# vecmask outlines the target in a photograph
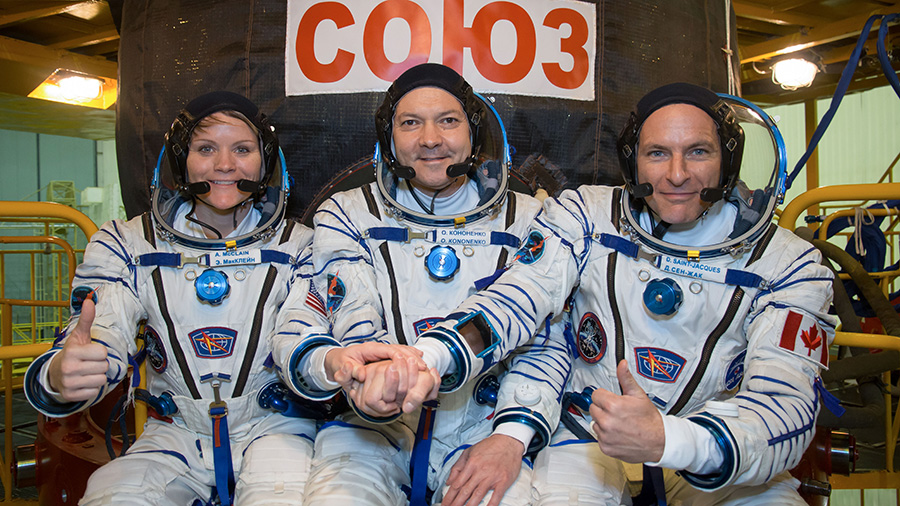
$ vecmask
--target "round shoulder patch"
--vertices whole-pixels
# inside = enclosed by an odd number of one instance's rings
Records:
[[[597,316],[591,312],[587,312],[582,317],[579,325],[577,338],[578,352],[580,356],[585,362],[593,364],[598,362],[605,355],[607,347],[607,336]]]
[[[540,231],[534,231],[530,232],[524,244],[518,251],[513,261],[518,261],[524,264],[531,264],[540,259],[544,251],[545,238]]]
[[[152,369],[159,374],[163,373],[167,367],[167,358],[164,346],[157,331],[148,325],[144,326],[144,343],[147,355],[147,360]]]
[[[346,289],[342,280],[336,275],[329,274],[327,278],[328,280],[328,286],[326,302],[326,309],[328,314],[332,314],[340,308],[346,294]]]
[[[724,383],[725,390],[730,391],[735,389],[739,386],[744,375],[744,363],[746,355],[746,349],[731,360],[725,372]]]
[[[90,296],[95,305],[99,300],[96,293],[92,287],[81,285],[74,288],[71,293],[70,304],[71,312],[74,314],[80,313],[84,301]]]

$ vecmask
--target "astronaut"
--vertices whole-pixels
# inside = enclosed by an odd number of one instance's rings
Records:
[[[678,504],[803,504],[788,470],[797,464],[813,436],[821,386],[818,374],[826,365],[835,322],[826,314],[831,300],[831,273],[819,264],[820,254],[810,245],[770,221],[784,194],[785,162],[783,141],[770,117],[750,103],[689,84],[677,83],[658,88],[641,99],[621,135],[617,146],[625,188],[584,186],[547,200],[532,232],[542,239],[537,261],[513,266],[488,289],[467,299],[450,317],[419,337],[443,343],[456,364],[456,375],[470,375],[503,357],[548,314],[559,314],[569,302],[572,328],[569,338],[573,364],[560,426],[534,462],[535,504],[631,504],[631,478],[645,482],[641,500],[651,496]],[[482,320],[475,335],[496,344],[492,353],[479,353],[464,321]]]
[[[267,363],[276,317],[285,331],[309,327],[321,333],[328,326],[315,293],[308,293],[312,268],[308,261],[312,230],[283,216],[289,187],[283,156],[267,117],[242,95],[221,91],[202,95],[188,103],[172,124],[152,180],[152,211],[129,221],[108,221],[89,243],[73,283],[72,316],[62,339],[28,368],[25,381],[27,398],[41,413],[58,418],[90,407],[126,377],[127,368],[139,353],[135,338],[138,322],[145,319],[144,344],[147,366],[147,391],[131,389],[131,394],[147,401],[156,410],[127,454],[103,466],[90,477],[82,504],[206,504],[217,497],[218,504],[240,503],[269,504],[299,504],[307,478],[316,422],[308,418],[283,415],[285,397],[276,368]],[[300,303],[278,314],[289,294]]]
[[[492,105],[453,70],[440,64],[423,64],[407,70],[390,86],[376,116],[375,182],[331,197],[316,211],[313,253],[317,279],[327,292],[326,304],[335,338],[345,344],[372,341],[414,346],[420,334],[492,278],[493,273],[516,261],[516,252],[526,241],[531,220],[541,207],[533,197],[508,191],[509,152],[504,127]],[[371,363],[365,381],[349,389],[355,410],[319,430],[305,505],[342,504],[364,505],[439,504],[451,469],[467,477],[460,481],[472,487],[463,497],[497,491],[493,504],[516,504],[530,504],[530,463],[522,455],[546,445],[553,427],[542,413],[557,411],[568,369],[564,341],[554,341],[542,326],[536,338],[507,364],[481,371],[485,387],[473,396],[474,384],[425,403],[421,410],[399,405],[402,395],[369,404],[385,383],[413,386],[434,385],[428,398],[436,396],[441,379],[392,361]],[[494,466],[487,472],[473,471],[491,463],[461,458],[468,446],[487,437],[512,441],[511,467],[501,474]],[[425,364],[432,369],[441,349],[421,348]]]

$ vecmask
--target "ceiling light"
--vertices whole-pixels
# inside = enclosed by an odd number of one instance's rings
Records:
[[[97,78],[78,76],[70,76],[59,80],[58,85],[62,97],[67,100],[81,102],[86,102],[97,98],[101,95],[103,82]]]
[[[27,97],[35,98],[101,109],[107,109],[115,103],[117,96],[117,83],[115,79],[85,74],[65,69],[57,69],[33,90]]]
[[[813,81],[818,70],[818,66],[814,63],[802,58],[794,58],[777,61],[772,67],[772,80],[786,90],[795,90],[802,87],[810,86]]]

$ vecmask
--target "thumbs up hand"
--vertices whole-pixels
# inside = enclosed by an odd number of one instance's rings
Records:
[[[62,395],[67,402],[83,401],[95,398],[106,384],[108,367],[106,346],[91,341],[90,331],[95,315],[95,306],[91,297],[87,297],[83,303],[78,322],[67,337],[62,350],[50,361],[48,375],[51,388]]]
[[[627,362],[623,359],[617,366],[617,377],[623,393],[619,395],[599,388],[593,392],[590,413],[593,419],[592,426],[602,450],[607,455],[631,463],[655,462],[661,460],[665,444],[665,433],[661,414],[629,372]]]

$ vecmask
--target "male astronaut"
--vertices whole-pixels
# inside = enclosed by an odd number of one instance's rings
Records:
[[[623,462],[645,464],[644,480],[660,499],[688,504],[803,504],[787,471],[796,464],[813,436],[818,404],[819,369],[826,367],[834,323],[827,313],[831,298],[831,274],[819,264],[820,254],[812,246],[770,222],[776,204],[783,198],[785,167],[783,142],[772,121],[759,109],[735,97],[719,96],[702,87],[679,83],[659,87],[641,99],[617,142],[625,188],[583,186],[546,201],[532,233],[544,238],[538,260],[514,266],[486,290],[475,295],[421,338],[441,341],[456,361],[456,376],[468,374],[502,357],[502,344],[511,349],[548,314],[559,314],[568,300],[571,307],[573,366],[567,390],[572,402],[550,444],[536,458],[534,470],[535,504],[617,504],[630,501]],[[754,134],[754,156],[767,161],[765,187],[751,193],[739,178],[745,139]],[[481,319],[482,339],[502,343],[491,353],[475,353],[465,321]]]
[[[93,405],[125,377],[129,365],[140,355],[135,341],[139,320],[147,320],[143,337],[147,366],[147,389],[128,392],[148,402],[155,413],[127,454],[108,463],[92,475],[81,504],[204,504],[216,497],[219,504],[238,502],[258,504],[299,504],[308,473],[316,420],[280,414],[290,411],[276,368],[269,367],[270,337],[277,326],[279,349],[302,348],[296,335],[322,336],[327,323],[312,293],[307,293],[312,270],[308,259],[312,230],[284,217],[289,182],[277,139],[266,117],[251,101],[235,93],[220,91],[202,95],[189,102],[172,123],[153,178],[151,212],[127,221],[109,221],[94,235],[77,270],[72,298],[73,316],[60,342],[34,362],[26,374],[25,389],[30,403],[47,416],[65,416]],[[298,376],[291,368],[288,378]]]
[[[327,286],[327,304],[334,337],[345,344],[373,340],[412,346],[423,332],[490,279],[495,272],[513,261],[541,204],[533,198],[507,190],[509,151],[502,123],[495,110],[454,70],[439,64],[421,64],[406,71],[390,86],[376,115],[376,182],[332,196],[317,210],[313,257],[321,286]],[[507,468],[480,472],[466,482],[482,496],[494,489],[493,504],[499,504],[505,490],[504,504],[530,504],[530,469],[522,454],[547,444],[568,370],[564,341],[554,342],[543,329],[509,365],[512,372],[504,374],[505,364],[483,373],[502,379],[495,411],[488,387],[475,400],[472,385],[428,403],[421,410],[398,406],[403,396],[369,404],[369,394],[382,392],[381,379],[396,366],[393,362],[371,363],[366,381],[349,391],[357,409],[384,416],[349,415],[319,430],[306,504],[397,505],[409,500],[412,505],[439,503],[450,468],[460,458],[459,470],[489,465],[460,457],[469,445],[488,436],[512,441]],[[417,376],[409,374],[409,387],[433,384],[435,397],[441,380],[424,370]],[[434,362],[442,350],[426,347],[422,349],[428,367],[446,367]],[[497,378],[486,378],[487,387]]]

